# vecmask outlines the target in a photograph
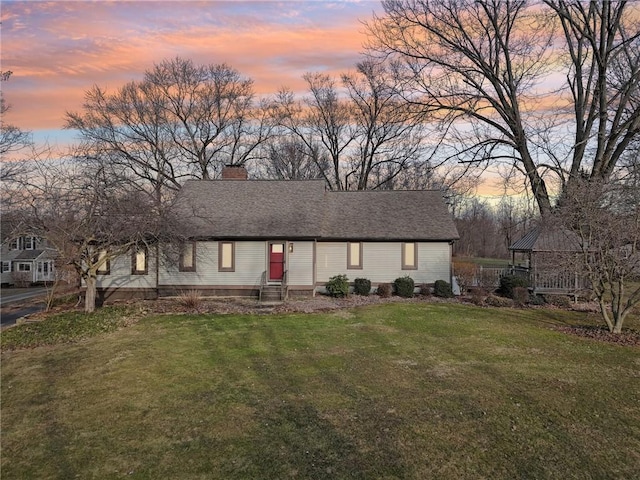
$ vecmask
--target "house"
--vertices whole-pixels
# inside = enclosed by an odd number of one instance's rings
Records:
[[[411,276],[417,284],[432,283],[440,279],[451,282],[451,245],[459,236],[440,191],[326,191],[324,180],[286,181],[264,180],[246,180],[246,169],[228,166],[220,180],[190,180],[184,184],[175,207],[183,223],[189,241],[180,247],[179,258],[172,260],[162,252],[170,247],[143,248],[107,263],[98,277],[98,298],[105,299],[126,296],[151,297],[169,295],[195,289],[205,295],[238,296],[278,296],[313,295],[324,290],[324,285],[333,275],[346,274],[351,282],[357,277],[368,278],[374,287],[405,275]]]
[[[516,265],[518,255],[524,260],[525,267],[512,267],[515,274],[528,277],[530,288],[534,294],[556,294],[577,296],[580,292],[589,289],[588,280],[579,271],[579,257],[582,251],[578,238],[575,233],[559,227],[551,225],[541,224],[529,231],[520,239],[514,242],[509,248],[512,254],[512,265]]]
[[[9,285],[26,286],[35,283],[51,282],[55,280],[55,269],[54,265],[55,249],[48,246],[46,241],[35,236],[23,235],[19,236],[7,236],[2,243],[0,251],[1,271],[1,285]]]

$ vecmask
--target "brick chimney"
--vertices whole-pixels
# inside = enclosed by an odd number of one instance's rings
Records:
[[[248,178],[248,173],[245,167],[241,165],[225,165],[222,170],[221,175],[222,179],[245,180]]]

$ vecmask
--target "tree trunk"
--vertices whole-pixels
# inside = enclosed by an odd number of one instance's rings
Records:
[[[85,313],[90,313],[94,312],[96,303],[96,294],[97,280],[95,276],[88,275],[85,279],[86,284],[85,301]]]

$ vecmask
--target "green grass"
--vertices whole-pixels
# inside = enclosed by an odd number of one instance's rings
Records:
[[[79,311],[68,312],[51,316],[45,321],[24,324],[3,331],[0,337],[0,344],[3,350],[10,350],[20,348],[31,348],[39,346],[67,343],[113,331],[126,326],[137,313],[135,308],[128,306],[119,306],[99,309],[89,316]]]
[[[129,327],[66,344],[2,352],[2,479],[91,478],[185,479],[358,478],[364,479],[589,478],[636,478],[640,469],[640,357],[638,348],[604,344],[559,333],[549,326],[596,321],[585,314],[548,310],[483,309],[453,304],[393,304],[325,314],[272,316],[150,316]]]

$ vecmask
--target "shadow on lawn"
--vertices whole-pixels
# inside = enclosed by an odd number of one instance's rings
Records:
[[[345,383],[344,379],[321,368],[316,359],[304,353],[292,357],[289,350],[281,346],[282,339],[268,326],[241,336],[238,345],[252,345],[252,335],[260,335],[260,344],[269,349],[268,353],[250,359],[250,369],[256,382],[244,400],[251,406],[254,413],[251,430],[244,432],[245,440],[250,439],[251,448],[246,448],[242,459],[238,459],[224,474],[229,478],[342,478],[365,479],[391,475],[398,478],[406,478],[408,474],[396,446],[395,432],[399,431],[400,418],[376,413],[380,403],[362,397],[356,386]],[[313,396],[327,384],[333,400]],[[312,350],[312,356],[319,352]]]

